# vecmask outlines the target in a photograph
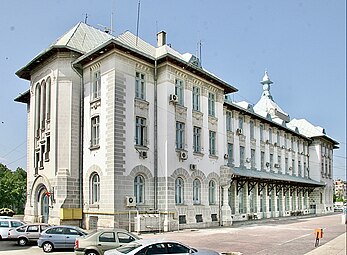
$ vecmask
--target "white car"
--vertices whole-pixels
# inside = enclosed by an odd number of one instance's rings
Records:
[[[210,250],[202,249],[198,249],[192,248],[186,245],[176,241],[163,240],[153,239],[141,239],[119,247],[114,249],[109,250],[104,253],[104,255],[125,255],[123,254],[132,255],[151,255],[158,254],[163,255],[180,254],[209,255],[219,255],[220,253]]]
[[[0,219],[0,240],[3,239],[7,239],[9,230],[15,228],[19,227],[25,224],[25,223],[17,219],[14,219],[10,217],[4,216],[3,215]]]
[[[28,224],[14,229],[10,229],[8,232],[8,239],[11,240],[16,240],[20,246],[24,246],[28,244],[30,242],[35,242],[39,239],[40,233],[50,226],[48,224],[40,223],[34,223],[32,224]]]

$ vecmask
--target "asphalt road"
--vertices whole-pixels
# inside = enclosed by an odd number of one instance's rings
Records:
[[[341,223],[341,214],[334,214],[320,217],[312,217],[285,219],[284,218],[263,220],[244,223],[238,223],[231,227],[225,227],[210,229],[204,229],[184,230],[177,232],[173,232],[153,234],[142,234],[141,238],[155,238],[176,240],[197,248],[206,248],[222,252],[240,252],[246,255],[254,254],[261,255],[269,254],[292,255],[296,255],[305,254],[314,249],[314,229],[319,228],[323,228],[324,230],[320,245],[322,245],[346,232],[346,225]],[[45,253],[36,246],[20,247],[14,242],[4,241],[0,241],[0,255],[10,255],[14,254],[27,255],[41,255]],[[75,254],[70,251],[65,250],[61,251],[56,251],[50,254],[70,255]]]

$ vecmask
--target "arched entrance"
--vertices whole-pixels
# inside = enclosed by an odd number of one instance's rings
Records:
[[[41,198],[40,201],[41,205],[41,209],[42,223],[48,223],[49,213],[49,197],[46,192],[42,192]]]

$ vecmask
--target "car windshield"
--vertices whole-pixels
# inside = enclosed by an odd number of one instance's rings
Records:
[[[132,251],[137,248],[142,246],[141,244],[135,243],[131,243],[133,244],[129,244],[125,246],[121,246],[115,249],[118,251],[124,254],[126,254]]]

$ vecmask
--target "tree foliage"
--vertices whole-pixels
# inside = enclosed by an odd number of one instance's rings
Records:
[[[24,213],[24,208],[26,200],[26,179],[27,173],[21,168],[17,168],[16,171],[12,171],[4,165],[0,163],[0,208],[10,208],[14,210],[18,214]]]

